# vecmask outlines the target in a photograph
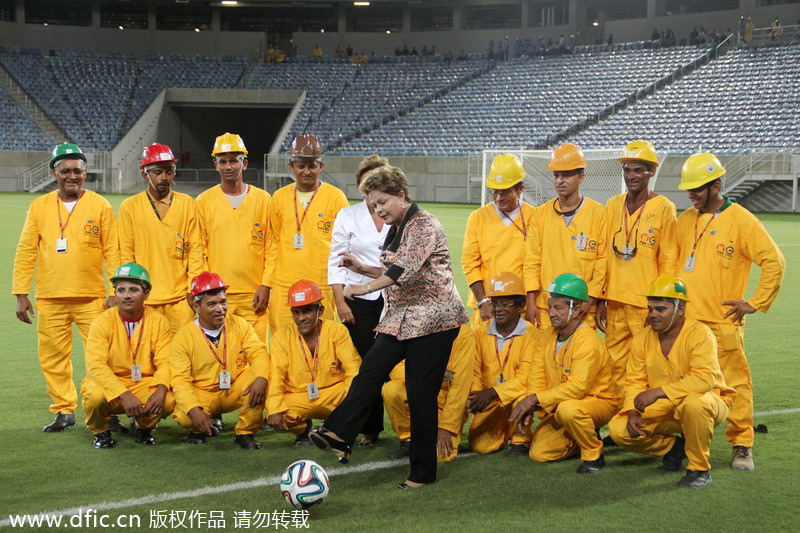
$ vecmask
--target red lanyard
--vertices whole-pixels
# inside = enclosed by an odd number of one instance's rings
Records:
[[[223,326],[221,334],[223,338],[223,357],[224,358],[220,359],[214,346],[209,339],[202,327],[198,326],[202,335],[215,358],[221,365],[225,372],[227,365],[227,341],[226,326]]]
[[[624,201],[623,202],[624,227],[625,229],[625,245],[628,246],[630,241],[630,236],[634,233],[633,228],[637,228],[647,202],[646,198],[644,204],[639,208],[637,216],[632,226],[629,229],[628,222],[628,211]]]
[[[133,351],[132,356],[132,360],[134,364],[136,364],[136,360],[140,347],[142,339],[144,327],[144,313],[140,319],[138,327],[139,331],[138,338],[135,349]],[[130,337],[128,340],[130,345]]]
[[[699,221],[700,213],[698,212],[695,222],[694,229],[694,242],[690,256],[693,257],[696,251],[697,246],[700,240],[710,225],[713,221],[717,214],[716,212],[712,215],[710,219],[706,225],[698,237],[697,230],[697,222]]]
[[[77,206],[77,202],[82,198],[84,190],[81,190],[79,194],[78,199],[73,206],[72,211],[69,211],[66,222],[62,222],[62,218],[61,214],[60,203],[61,203],[60,196],[56,192],[57,208],[58,219],[60,230],[60,234],[62,239],[64,236],[64,232],[68,224],[72,214]]]
[[[518,226],[514,221],[508,214],[501,210],[500,211],[504,217],[508,219],[514,225],[516,229],[522,233],[523,237],[523,241],[525,241],[527,237],[527,232],[525,224],[523,209],[523,202],[519,202],[520,215],[522,227]]]
[[[565,363],[565,359],[570,346],[575,334],[579,328],[583,325],[582,321],[576,328],[566,341],[562,345],[560,349],[556,348],[554,350],[554,360],[561,368],[566,368],[567,373],[569,370],[569,365]],[[557,356],[559,352],[563,352],[562,353],[561,363],[558,363]],[[558,342],[558,339],[556,339],[556,346]],[[571,358],[568,362],[571,362]]]
[[[514,341],[517,336],[513,336],[508,342],[505,354],[505,359],[501,362],[500,352],[498,349],[498,340],[500,339],[495,338],[495,344],[494,342],[496,356],[497,360],[500,370],[501,375],[504,375],[504,370],[510,356],[510,352]]]
[[[321,182],[317,182],[317,186],[303,212],[302,218],[299,218],[298,213],[297,205],[298,201],[297,196],[297,187],[295,184],[294,193],[294,212],[296,221],[297,233],[301,233],[301,225],[304,220],[312,202],[317,193],[321,186]]]
[[[317,369],[318,363],[318,356],[319,346],[321,339],[321,331],[314,351],[313,358],[313,370],[308,360],[304,347],[304,343],[302,337],[298,334],[298,339],[302,355],[311,376],[311,381],[313,384],[316,380]]]

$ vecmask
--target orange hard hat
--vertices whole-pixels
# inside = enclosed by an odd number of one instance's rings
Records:
[[[490,281],[488,291],[486,295],[491,298],[496,297],[521,296],[525,296],[526,294],[523,281],[516,275],[510,272],[500,272]]]
[[[545,170],[550,171],[567,171],[586,168],[587,164],[586,158],[580,147],[574,144],[566,143],[558,146],[553,149],[548,166]]]
[[[145,147],[142,154],[139,168],[142,169],[148,165],[165,162],[175,163],[177,160],[168,146],[160,143],[154,143]]]
[[[322,300],[323,296],[319,285],[314,282],[309,280],[301,279],[292,284],[289,289],[287,305],[290,307],[302,307]]]
[[[226,290],[229,286],[224,283],[222,279],[218,274],[206,271],[196,276],[192,279],[191,290],[192,297],[210,291],[220,289]]]

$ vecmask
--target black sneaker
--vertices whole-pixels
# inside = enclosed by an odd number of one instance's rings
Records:
[[[202,433],[196,433],[190,432],[187,439],[187,443],[197,445],[206,443],[207,435]]]
[[[129,428],[124,426],[120,421],[118,416],[111,416],[109,422],[109,429],[112,433],[121,434],[125,434],[130,432]]]
[[[255,440],[253,435],[249,434],[237,434],[235,437],[234,442],[239,445],[242,449],[253,450],[260,449],[261,445]]]
[[[604,467],[605,463],[603,454],[597,460],[591,461],[583,461],[576,471],[579,474],[593,474],[597,473]]]
[[[60,432],[67,428],[75,425],[75,415],[72,413],[58,413],[53,421],[49,424],[43,427],[42,432]]]
[[[656,468],[658,471],[663,473],[676,472],[681,469],[681,465],[686,456],[684,448],[685,448],[685,441],[683,437],[677,436],[673,445],[669,452],[663,456],[662,465]]]
[[[410,455],[411,440],[401,440],[398,448],[397,448],[388,452],[387,457],[391,459],[399,459]]]
[[[681,488],[698,488],[704,486],[712,481],[709,471],[699,471],[687,470],[685,475],[682,479],[678,481],[677,486]]]
[[[529,447],[522,444],[514,444],[510,445],[505,457],[514,458],[528,457],[529,453]]]
[[[212,414],[210,418],[212,419],[210,421],[212,426],[213,436],[217,435],[224,429],[224,425],[221,414]]]
[[[138,444],[147,445],[156,445],[156,440],[152,436],[153,428],[141,428],[137,426],[134,432],[134,442]]]
[[[313,444],[309,438],[309,435],[313,427],[312,422],[309,420],[307,423],[306,429],[301,434],[297,436],[294,442],[294,446],[312,446]]]
[[[93,446],[96,449],[108,449],[113,448],[116,444],[112,437],[110,429],[105,431],[94,435],[94,439]]]

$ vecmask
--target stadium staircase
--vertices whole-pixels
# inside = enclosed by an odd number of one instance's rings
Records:
[[[44,113],[40,107],[34,102],[6,70],[4,66],[0,65],[0,82],[14,99],[48,137],[57,143],[65,142],[67,137]]]

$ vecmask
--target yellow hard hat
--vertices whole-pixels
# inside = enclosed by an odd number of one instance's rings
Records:
[[[526,173],[524,168],[519,158],[509,153],[506,153],[495,157],[490,168],[486,183],[487,188],[502,190],[508,189],[524,180]]]
[[[523,281],[516,275],[510,272],[500,272],[490,281],[489,288],[486,296],[491,297],[525,296],[526,293]]]
[[[649,298],[662,298],[677,299],[688,302],[688,296],[686,286],[682,279],[671,275],[664,274],[658,277],[651,282],[648,288],[646,296]]]
[[[657,154],[653,144],[647,141],[637,140],[628,144],[625,148],[622,157],[618,158],[621,163],[629,161],[640,161],[650,163],[657,167],[659,163]]]
[[[222,153],[242,153],[247,156],[248,152],[242,139],[239,135],[226,132],[216,138],[211,155],[214,157]]]
[[[580,147],[574,144],[566,143],[558,146],[553,149],[548,166],[545,170],[550,171],[566,171],[585,168],[588,165],[586,159]]]
[[[681,190],[689,190],[698,188],[723,176],[726,171],[716,156],[711,153],[701,153],[690,156],[683,165],[681,172],[681,180],[678,188]]]

